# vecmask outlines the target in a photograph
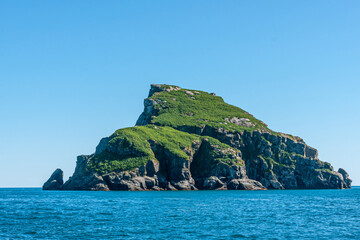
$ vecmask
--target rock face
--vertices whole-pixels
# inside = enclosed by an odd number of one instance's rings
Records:
[[[340,168],[336,173],[330,163],[319,161],[317,150],[307,145],[301,138],[272,131],[262,122],[243,110],[225,103],[222,98],[215,95],[168,85],[152,85],[149,96],[144,103],[145,107],[137,122],[135,127],[117,130],[114,134],[101,140],[94,154],[78,156],[74,175],[63,185],[63,172],[58,168],[43,186],[45,190],[189,190],[224,190],[305,189],[342,189],[351,187],[351,180],[345,170]]]
[[[63,183],[63,171],[60,169],[56,169],[50,177],[47,182],[45,182],[43,186],[43,190],[61,190]]]

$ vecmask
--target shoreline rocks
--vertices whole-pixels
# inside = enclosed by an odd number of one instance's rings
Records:
[[[50,177],[44,184],[42,188],[44,190],[61,190],[64,182],[63,181],[63,172],[60,168],[56,169]]]

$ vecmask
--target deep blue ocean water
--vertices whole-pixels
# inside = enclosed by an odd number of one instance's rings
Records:
[[[149,192],[99,192],[77,191],[43,191],[38,188],[24,188],[0,189],[0,239],[360,239],[360,187],[354,187],[350,190],[291,190],[257,191],[175,191]]]

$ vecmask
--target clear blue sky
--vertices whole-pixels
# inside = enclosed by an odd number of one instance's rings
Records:
[[[111,134],[116,129],[134,125],[143,108],[143,99],[147,96],[150,83],[166,83],[188,88],[215,92],[229,103],[241,107],[268,124],[271,129],[300,136],[310,145],[318,149],[320,159],[331,163],[336,169],[343,166],[350,174],[354,185],[360,185],[360,111],[360,1],[122,1],[2,1],[0,5],[0,186],[41,186],[56,168],[64,169],[66,179],[74,172],[76,155],[93,153],[100,139]]]

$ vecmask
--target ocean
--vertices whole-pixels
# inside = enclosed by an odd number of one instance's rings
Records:
[[[43,191],[39,188],[0,188],[0,239],[360,239],[360,186],[345,190],[279,190],[257,191],[163,191],[127,192],[121,191],[101,192],[79,191]]]

